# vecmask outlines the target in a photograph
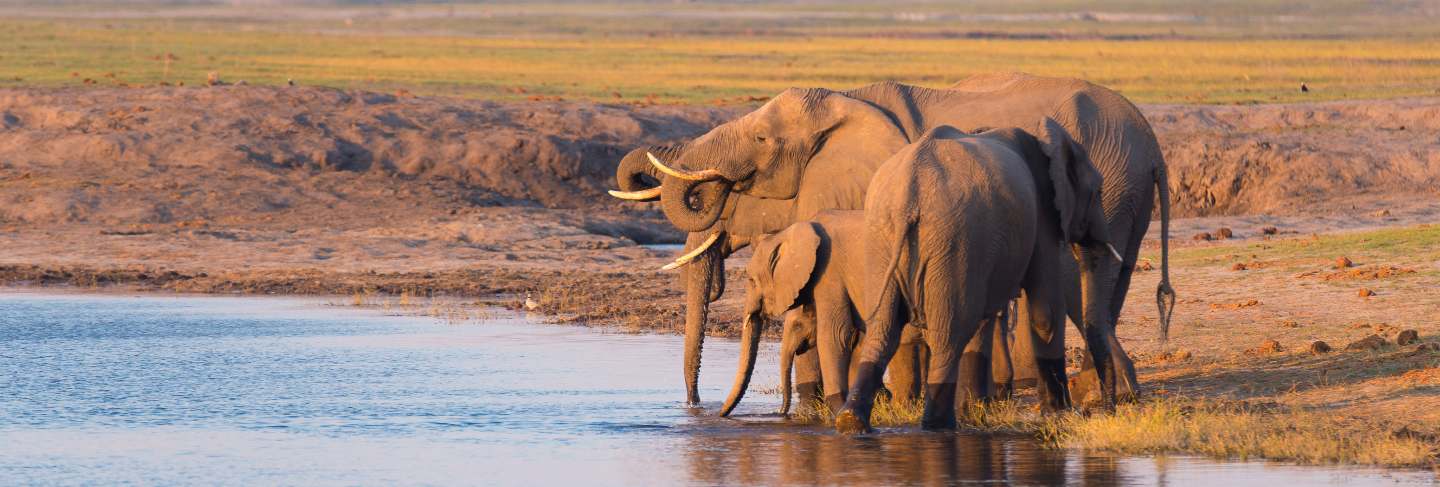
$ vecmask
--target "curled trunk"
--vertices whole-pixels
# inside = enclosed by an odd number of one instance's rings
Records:
[[[679,229],[689,232],[702,232],[711,228],[719,219],[724,207],[732,183],[726,180],[696,181],[685,180],[666,175],[663,181],[661,195],[662,208],[668,220]]]
[[[649,146],[634,150],[627,154],[619,163],[616,170],[616,183],[621,192],[639,192],[659,188],[664,176],[650,163],[646,154],[651,153],[663,158],[673,158],[682,153],[686,146],[681,144],[672,146]]]

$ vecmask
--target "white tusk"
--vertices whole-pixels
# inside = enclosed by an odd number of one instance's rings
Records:
[[[1125,261],[1121,255],[1113,245],[1109,243],[1106,243],[1106,246],[1112,254],[1116,259],[1118,261],[1123,263]]]
[[[703,181],[720,178],[722,177],[718,170],[710,169],[694,172],[687,172],[671,168],[667,166],[651,153],[647,152],[646,154],[652,165],[665,174],[682,180],[699,181]]]
[[[640,201],[648,201],[660,197],[662,190],[659,186],[651,189],[630,192],[614,190],[609,190],[608,193],[612,196],[623,200]]]
[[[694,259],[704,252],[718,240],[721,232],[714,232],[703,242],[693,250],[677,258],[672,262],[662,267],[661,270],[670,270],[678,268],[688,264]]]

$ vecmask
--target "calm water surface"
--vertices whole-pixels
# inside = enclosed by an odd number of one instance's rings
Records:
[[[895,431],[860,439],[840,438],[821,428],[785,425],[772,415],[779,398],[760,394],[745,400],[739,421],[722,419],[681,405],[679,337],[607,334],[584,328],[532,324],[519,317],[459,325],[328,306],[317,300],[249,298],[52,295],[10,291],[0,295],[0,484],[196,484],[765,485],[932,485],[992,481],[1026,484],[1312,485],[1433,483],[1431,473],[1282,466],[1262,463],[1220,463],[1188,458],[1130,458],[1045,450],[1027,439]],[[709,340],[702,380],[705,399],[720,400],[730,380],[737,351],[734,342]],[[761,385],[776,383],[772,349],[756,374]]]

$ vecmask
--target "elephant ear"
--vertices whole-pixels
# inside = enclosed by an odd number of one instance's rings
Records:
[[[801,222],[791,226],[776,237],[777,248],[769,254],[769,274],[772,278],[773,299],[766,299],[767,315],[780,316],[795,305],[800,294],[810,281],[816,266],[821,239],[812,222]]]
[[[1062,238],[1067,242],[1076,243],[1085,240],[1109,241],[1102,210],[1101,189],[1103,179],[1091,163],[1086,152],[1056,120],[1047,117],[1042,120],[1036,133],[1041,150],[1048,158],[1048,174],[1055,192],[1054,204],[1058,212]]]

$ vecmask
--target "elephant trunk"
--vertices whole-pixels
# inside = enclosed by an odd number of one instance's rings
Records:
[[[626,155],[619,163],[616,170],[616,181],[619,191],[611,194],[624,199],[639,201],[654,201],[660,197],[660,185],[664,177],[648,160],[647,153],[653,153],[668,157],[681,151],[681,146],[652,146],[635,150]]]
[[[711,228],[719,220],[731,188],[731,183],[725,179],[704,181],[688,180],[666,175],[661,186],[660,196],[663,210],[667,218],[675,227],[688,232],[701,232]]]
[[[783,328],[780,361],[780,391],[782,399],[782,403],[779,413],[787,416],[791,407],[793,362],[801,341],[788,322],[790,319],[787,315],[787,322]]]
[[[732,388],[719,413],[721,417],[728,416],[743,397],[753,374],[757,356],[761,333],[760,326],[762,319],[758,312],[746,312],[743,322],[739,365]]]
[[[724,282],[716,276],[723,276],[723,256],[720,252],[721,245],[717,242],[711,248],[694,259],[691,264],[683,268],[686,284],[685,336],[684,355],[684,379],[687,391],[687,404],[696,405],[700,402],[698,391],[698,377],[701,361],[706,322],[708,318],[708,304],[719,297],[719,288]],[[687,247],[696,244],[695,240],[699,234],[691,234],[691,243],[687,243]]]

